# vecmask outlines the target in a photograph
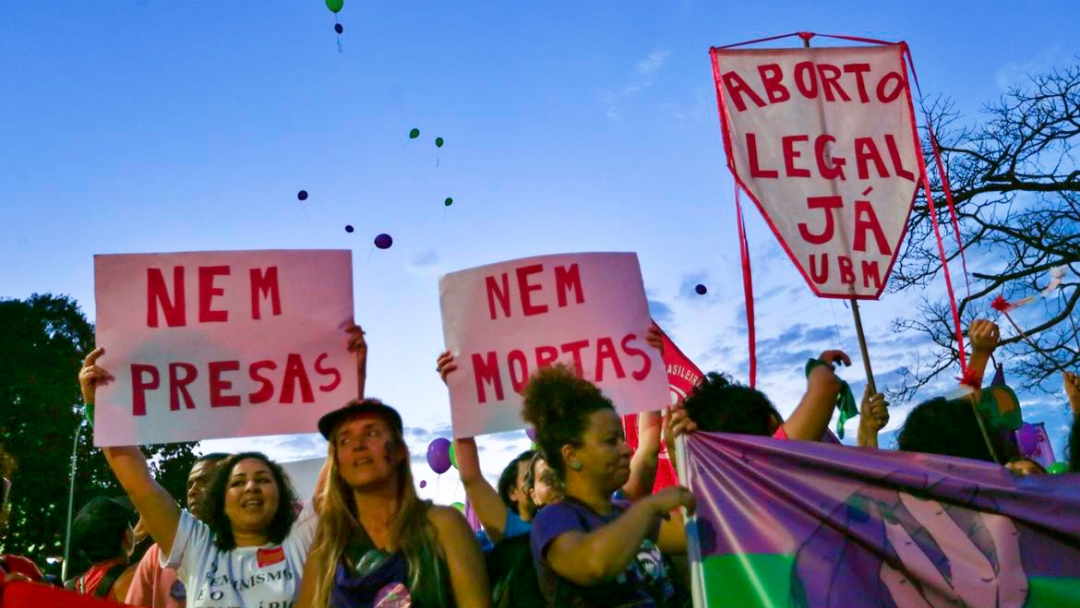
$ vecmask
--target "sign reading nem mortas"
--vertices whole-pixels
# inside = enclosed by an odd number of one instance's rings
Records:
[[[920,173],[919,147],[901,44],[867,47],[743,50],[713,49],[713,64],[728,162],[740,185],[753,199],[780,241],[817,296],[874,299],[882,293],[904,233]]]
[[[156,443],[314,431],[320,416],[357,396],[356,368],[343,329],[353,318],[351,259],[350,251],[239,251],[95,256],[97,344],[107,350],[98,361],[116,380],[98,390],[93,439],[98,446]]]
[[[575,369],[578,375],[597,384],[623,414],[659,409],[668,403],[667,379],[660,353],[644,341],[651,323],[637,256],[631,253],[583,253],[520,259],[447,274],[440,279],[441,305],[446,348],[454,354],[459,370],[448,376],[454,437],[464,437],[523,428],[521,393],[533,371],[557,363],[564,363]]]

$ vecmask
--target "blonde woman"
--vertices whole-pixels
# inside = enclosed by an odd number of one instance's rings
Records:
[[[490,589],[479,546],[463,516],[452,508],[437,506],[417,498],[409,464],[409,452],[403,437],[402,419],[396,410],[376,400],[356,401],[321,418],[318,429],[329,442],[328,455],[329,470],[319,498],[320,523],[304,572],[297,608],[373,608],[386,606],[420,608],[443,606],[485,607],[490,605]]]

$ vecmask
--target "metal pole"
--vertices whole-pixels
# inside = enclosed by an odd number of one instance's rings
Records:
[[[68,578],[68,571],[70,560],[71,538],[74,500],[75,482],[77,467],[77,454],[81,432],[85,422],[81,419],[75,430],[74,444],[71,462],[71,475],[69,491],[69,498],[64,546],[64,560],[62,566],[61,578],[65,583]]]

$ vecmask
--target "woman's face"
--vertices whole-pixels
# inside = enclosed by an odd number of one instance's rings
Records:
[[[382,417],[376,413],[361,413],[342,422],[335,431],[335,439],[336,462],[340,476],[348,486],[355,490],[396,478],[397,466],[405,457],[405,448],[395,438],[392,429]]]
[[[280,499],[280,489],[269,466],[261,460],[254,458],[247,458],[235,464],[229,474],[225,497],[225,513],[230,522],[234,532],[261,533],[267,531],[278,510]]]
[[[581,473],[595,483],[604,491],[612,492],[624,485],[629,478],[631,450],[625,440],[624,432],[619,415],[613,409],[602,409],[592,413],[589,418],[589,424],[582,438],[582,445],[575,450],[575,457],[582,465]],[[568,471],[573,469],[567,465]]]
[[[554,470],[550,467],[546,460],[542,458],[537,458],[533,464],[533,469],[532,473],[533,485],[530,491],[530,496],[533,503],[537,508],[559,501],[562,497],[560,492],[557,487]]]

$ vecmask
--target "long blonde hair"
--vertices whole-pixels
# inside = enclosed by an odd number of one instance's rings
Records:
[[[388,424],[393,440],[405,450],[405,456],[397,466],[398,510],[391,523],[392,545],[406,557],[408,577],[407,586],[414,595],[419,591],[436,590],[439,605],[443,604],[444,574],[442,564],[445,557],[438,542],[435,529],[428,519],[428,512],[432,505],[431,501],[418,499],[411,472],[409,450],[402,436],[393,425]],[[359,532],[361,526],[353,492],[341,476],[337,462],[337,428],[330,434],[326,467],[330,467],[326,479],[315,500],[320,519],[309,558],[322,559],[323,568],[315,587],[315,606],[328,606],[337,567],[351,538]],[[435,572],[424,572],[425,563],[433,564]]]

